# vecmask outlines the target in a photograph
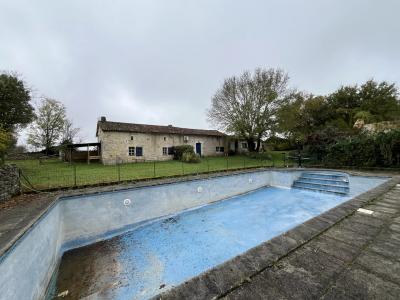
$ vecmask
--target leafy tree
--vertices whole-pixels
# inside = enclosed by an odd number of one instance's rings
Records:
[[[8,148],[9,148],[11,141],[11,133],[1,128],[0,129],[0,165],[4,164],[4,158]]]
[[[332,113],[332,117],[327,123],[345,130],[351,131],[356,120],[360,118],[367,122],[373,122],[388,121],[400,119],[400,101],[398,97],[398,92],[395,84],[390,84],[384,81],[379,83],[373,80],[370,80],[360,86],[343,86],[333,93],[327,96],[327,100],[329,104],[329,109]]]
[[[374,117],[370,112],[366,111],[358,111],[354,116],[355,121],[360,119],[364,121],[364,123],[370,123],[374,121]]]
[[[277,113],[279,109],[293,95],[288,88],[288,83],[289,77],[285,72],[279,69],[256,69],[253,74],[247,71],[238,77],[234,76],[225,80],[222,86],[213,97],[211,107],[208,111],[208,120],[223,130],[246,140],[250,151],[259,151],[261,144],[261,139],[268,136],[268,134],[275,130],[277,125]]]
[[[327,96],[328,108],[332,114],[329,122],[333,125],[342,129],[352,129],[355,121],[354,117],[356,113],[360,110],[360,105],[361,101],[359,95],[358,86],[341,86],[338,90],[331,94]]]
[[[7,74],[0,74],[0,127],[12,133],[17,127],[23,127],[32,121],[34,114],[33,108],[30,103],[31,97],[31,91],[25,86],[24,82],[15,75]]]
[[[45,148],[47,155],[50,149],[56,145],[60,140],[66,121],[66,109],[64,105],[60,102],[53,99],[45,98],[42,102],[38,109],[37,116],[30,129],[28,136],[28,144],[29,144],[37,148]]]
[[[327,102],[325,98],[321,96],[308,95],[303,93],[297,93],[292,101],[283,105],[278,112],[278,132],[293,141],[302,142],[306,141],[309,135],[318,130],[322,129],[330,116],[330,113],[327,106]]]
[[[364,84],[360,87],[359,91],[360,105],[360,110],[365,111],[370,113],[375,122],[396,120],[400,119],[400,100],[398,97],[398,91],[394,83],[390,84],[384,81],[379,83],[373,80],[369,80]]]

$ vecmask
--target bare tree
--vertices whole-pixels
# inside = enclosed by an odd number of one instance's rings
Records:
[[[213,97],[211,108],[207,111],[209,121],[220,129],[233,134],[248,141],[249,151],[259,151],[261,143],[261,139],[267,136],[267,134],[275,129],[277,122],[276,114],[279,108],[290,99],[292,93],[288,88],[288,83],[289,77],[283,70],[277,69],[256,69],[253,74],[246,71],[239,77],[234,76],[225,80],[222,86]]]
[[[56,145],[60,140],[62,133],[66,120],[66,109],[64,105],[60,102],[53,99],[46,98],[42,100],[42,101],[38,109],[37,115],[33,123],[30,128],[28,135],[28,144],[29,144],[37,148],[45,148],[47,155],[50,149]]]
[[[78,134],[80,130],[80,128],[75,128],[73,125],[72,121],[68,119],[66,119],[63,126],[61,134],[61,145],[65,145],[73,143]]]

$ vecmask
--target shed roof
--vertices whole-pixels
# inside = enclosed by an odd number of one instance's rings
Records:
[[[217,136],[226,136],[226,134],[216,130],[194,129],[187,128],[175,127],[171,125],[166,126],[141,124],[131,123],[115,122],[107,121],[101,120],[103,121],[98,121],[97,126],[96,135],[99,128],[103,131],[114,132],[122,132],[143,133],[166,134],[194,135]]]

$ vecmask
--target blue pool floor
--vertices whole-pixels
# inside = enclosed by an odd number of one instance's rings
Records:
[[[90,295],[97,298],[128,299],[146,299],[166,290],[239,254],[294,227],[299,224],[347,200],[347,198],[341,196],[301,190],[271,187],[261,189],[183,213],[145,225],[135,230],[107,240],[66,252],[63,256],[59,270],[52,287],[50,297],[67,290],[71,298],[82,298]]]

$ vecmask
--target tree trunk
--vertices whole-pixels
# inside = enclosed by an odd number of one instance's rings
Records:
[[[254,140],[253,138],[249,138],[245,141],[247,141],[248,147],[248,151],[250,152],[254,152],[255,150],[255,145]]]
[[[257,138],[257,141],[256,152],[259,152],[260,151],[261,143],[261,138]]]

